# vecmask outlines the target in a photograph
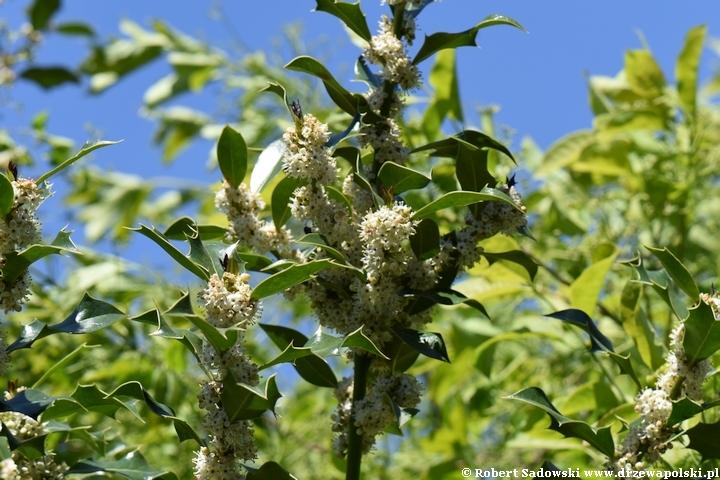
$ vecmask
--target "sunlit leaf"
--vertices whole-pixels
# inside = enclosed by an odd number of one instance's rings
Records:
[[[71,165],[78,160],[93,151],[110,145],[114,145],[119,143],[122,141],[104,141],[100,140],[92,143],[86,143],[77,154],[66,160],[52,170],[41,175],[35,182],[39,184]]]
[[[68,474],[88,474],[100,472],[115,473],[131,480],[177,480],[177,476],[172,472],[153,469],[139,451],[134,451],[125,455],[122,459],[118,460],[98,459],[100,460],[90,459],[78,462],[65,472]]]
[[[336,0],[316,0],[317,5],[315,10],[325,12],[335,16],[341,20],[351,30],[367,42],[369,42],[372,36],[366,21],[365,16],[360,7],[360,2],[352,3],[339,2]]]
[[[230,127],[226,125],[223,130],[217,145],[217,156],[219,166],[224,178],[233,188],[237,188],[244,179],[247,168],[247,146],[241,134]]]
[[[450,363],[445,343],[442,337],[439,333],[431,332],[423,332],[407,328],[393,327],[392,331],[407,344],[425,356],[445,362]]]

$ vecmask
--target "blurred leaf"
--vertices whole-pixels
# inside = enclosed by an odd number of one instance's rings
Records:
[[[114,145],[120,143],[120,141],[104,141],[100,140],[92,143],[86,142],[79,152],[62,163],[50,171],[41,175],[36,181],[38,185],[69,166],[92,151],[110,145]]]
[[[696,108],[696,98],[698,79],[698,69],[703,46],[707,30],[707,25],[701,25],[691,29],[687,34],[683,48],[677,60],[675,72],[677,83],[678,96],[682,105],[687,111],[690,117],[694,117]]]
[[[72,35],[94,37],[95,33],[91,26],[85,23],[77,22],[64,22],[55,26],[54,30],[62,34],[67,35]]]
[[[490,26],[503,24],[513,26],[521,30],[526,31],[518,22],[511,18],[503,15],[492,14],[488,16],[474,27],[466,31],[458,33],[436,33],[425,37],[423,44],[413,60],[412,63],[416,65],[441,50],[451,48],[456,48],[464,46],[477,46],[475,38],[479,30]]]
[[[634,342],[644,363],[653,370],[659,368],[664,362],[664,349],[657,336],[657,334],[640,307],[640,301],[642,297],[642,284],[631,280],[626,283],[622,291],[620,301],[620,316],[622,323],[624,329]]]
[[[640,96],[647,99],[655,99],[662,95],[665,84],[665,80],[662,71],[650,52],[646,50],[632,50],[625,53],[625,71],[627,80],[633,91]]]
[[[316,10],[325,12],[337,17],[352,31],[369,43],[372,36],[368,27],[364,14],[361,9],[359,2],[354,4],[341,2],[334,0],[316,0],[317,3]]]
[[[602,244],[596,247],[596,252],[602,253],[602,259],[596,261],[582,272],[570,285],[570,293],[572,306],[583,311],[589,315],[594,314],[598,298],[602,290],[606,277],[616,258],[619,253],[619,249],[615,245],[609,244]]]
[[[270,461],[263,464],[258,470],[251,467],[244,466],[248,471],[247,476],[247,480],[298,480],[297,478],[282,468],[277,462]]]
[[[700,413],[704,410],[703,406],[695,402],[685,396],[680,399],[672,402],[672,412],[666,423],[669,426],[673,426],[691,418]]]
[[[542,409],[551,417],[551,424],[549,428],[562,434],[566,437],[578,438],[586,442],[602,453],[611,458],[614,456],[614,444],[611,432],[609,427],[594,429],[586,423],[581,421],[571,419],[564,416],[555,408],[542,390],[536,387],[530,387],[503,398],[525,402]]]
[[[423,116],[423,130],[427,138],[432,140],[440,134],[443,121],[447,117],[463,123],[463,113],[460,101],[455,58],[455,52],[452,48],[439,52],[428,79],[429,83],[434,89],[434,94]]]
[[[66,473],[69,474],[87,474],[101,472],[118,474],[131,480],[177,480],[177,476],[173,472],[157,470],[150,466],[141,453],[136,450],[127,454],[121,459],[116,461],[104,459],[98,460],[90,459],[79,462],[72,466]]]
[[[63,67],[31,67],[20,73],[20,77],[33,82],[39,86],[46,90],[56,87],[65,83],[79,83],[79,79],[78,75]]]
[[[237,188],[244,179],[247,169],[247,146],[241,134],[230,127],[226,125],[223,130],[217,145],[217,154],[219,166],[224,178],[233,188]]]
[[[28,15],[33,28],[36,30],[45,30],[48,26],[49,22],[53,15],[57,12],[61,5],[60,0],[35,0],[28,9]]]
[[[423,332],[411,329],[398,327],[392,327],[393,332],[399,337],[408,345],[420,353],[428,357],[450,363],[446,348],[445,343],[442,337],[439,333],[431,332]]]
[[[522,266],[528,273],[531,281],[534,280],[538,270],[538,264],[529,256],[524,252],[520,250],[511,250],[513,251],[501,252],[490,252],[484,251],[480,254],[487,259],[490,265],[494,264],[495,262],[502,261],[511,262]]]
[[[592,131],[578,131],[567,135],[554,143],[547,150],[540,166],[535,173],[537,177],[543,177],[554,171],[568,166],[579,160],[581,154],[584,149],[596,141],[596,134]]]

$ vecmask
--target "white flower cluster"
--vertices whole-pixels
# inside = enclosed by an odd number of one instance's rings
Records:
[[[384,162],[391,161],[400,164],[405,164],[409,154],[409,149],[401,140],[402,133],[396,122],[392,118],[388,118],[383,122],[377,122],[373,124],[365,125],[360,129],[362,134],[359,138],[359,142],[362,148],[372,147],[374,152],[374,162],[381,166]]]
[[[252,322],[260,307],[259,303],[251,298],[251,288],[248,284],[250,277],[247,273],[236,275],[225,271],[221,280],[216,273],[210,277],[207,287],[199,293],[198,298],[207,311],[207,321],[217,328],[227,328],[234,327],[244,329],[248,323]]]
[[[368,389],[365,397],[356,404],[356,413],[354,425],[362,436],[362,450],[366,454],[375,443],[376,436],[383,433],[383,429],[397,420],[391,405],[387,403],[385,399],[386,394],[397,406],[404,408],[414,408],[419,404],[422,390],[422,386],[412,375],[406,374],[394,375],[390,374],[378,377]],[[348,425],[352,403],[352,397],[353,385],[352,378],[344,378],[334,392],[338,402],[338,407],[332,417],[334,421],[333,431],[338,433],[333,444],[334,453],[341,457],[347,453],[347,443]]]
[[[223,381],[230,373],[236,381],[253,386],[259,383],[258,366],[249,360],[246,350],[242,343],[244,339],[244,330],[254,321],[259,309],[258,302],[251,298],[251,290],[248,284],[249,274],[236,275],[225,271],[222,280],[216,275],[212,276],[206,288],[197,295],[207,310],[207,321],[217,328],[233,328],[238,330],[238,337],[234,346],[221,354],[209,343],[204,343],[200,356],[201,364],[210,377],[201,383],[201,391],[198,395],[199,407],[207,411],[202,425],[209,438],[209,447],[203,447],[197,452],[194,461],[196,478],[201,480],[218,479],[243,479],[241,461],[252,461],[257,458],[257,447],[255,442],[253,424],[248,420],[239,420],[231,421],[223,407],[221,396],[223,389]]]
[[[12,182],[14,193],[14,203],[10,212],[0,223],[0,267],[5,264],[7,254],[24,249],[35,243],[39,243],[41,239],[40,224],[36,217],[36,210],[43,200],[42,191],[32,180],[20,178]],[[0,279],[0,308],[6,313],[13,311],[20,311],[30,293],[31,278],[28,270],[25,270],[12,284]]]
[[[226,239],[231,242],[238,242],[240,246],[249,247],[260,253],[277,250],[289,244],[289,232],[284,228],[277,230],[273,223],[262,220],[260,215],[266,206],[259,194],[251,192],[245,184],[240,184],[237,188],[233,188],[227,181],[223,180],[222,188],[217,192],[215,199],[215,206],[227,215],[229,223]]]
[[[372,37],[364,53],[369,62],[382,66],[384,79],[398,85],[404,90],[411,90],[420,84],[420,74],[417,66],[412,63],[406,48],[401,39],[396,36],[392,29],[392,22],[384,19],[380,22],[381,32],[377,35]],[[409,18],[403,25],[403,29],[409,32],[414,36],[415,28],[413,19]]]
[[[65,473],[68,468],[64,463],[58,465],[50,454],[31,460],[14,450],[11,457],[0,462],[0,478],[10,480],[45,479],[55,480],[65,478]],[[1,412],[0,421],[6,425],[15,438],[22,442],[48,433],[42,425],[30,417],[18,412]]]
[[[684,323],[680,323],[670,334],[672,352],[667,355],[663,373],[657,380],[655,389],[647,388],[640,393],[637,399],[635,410],[640,416],[625,438],[620,449],[615,451],[615,458],[608,466],[615,471],[644,470],[645,466],[656,462],[664,452],[673,446],[668,441],[677,431],[680,425],[666,425],[672,411],[672,396],[680,384],[679,394],[695,401],[702,401],[702,384],[711,369],[710,359],[702,360],[691,367],[682,345],[685,328]],[[711,298],[703,293],[702,299],[710,303]]]
[[[329,149],[326,145],[331,136],[327,125],[321,122],[311,114],[306,114],[302,117],[300,129],[295,126],[289,127],[283,137],[286,144],[286,151],[284,155],[284,170],[291,177],[309,181],[319,185],[328,185],[334,183],[338,176],[338,169]]]
[[[498,233],[510,235],[519,229],[527,225],[527,219],[525,215],[526,207],[522,205],[522,200],[514,185],[503,184],[497,189],[510,196],[519,210],[503,202],[493,201],[487,204],[477,219],[470,211],[465,218],[466,227],[458,232],[456,238],[456,246],[447,240],[443,243],[441,252],[436,260],[439,266],[450,259],[450,251],[456,249],[458,254],[457,263],[461,269],[470,268],[479,261],[482,250],[478,249],[477,245],[480,241],[493,236]]]

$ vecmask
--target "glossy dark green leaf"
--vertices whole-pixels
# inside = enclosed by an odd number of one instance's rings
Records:
[[[87,474],[101,472],[120,475],[131,480],[177,480],[177,476],[173,473],[169,471],[161,471],[152,467],[142,455],[139,451],[132,451],[119,460],[97,459],[90,459],[79,462],[72,466],[66,473],[69,474]]]
[[[508,25],[513,26],[521,30],[526,31],[518,22],[509,17],[501,15],[494,14],[488,16],[474,27],[463,32],[457,33],[448,33],[442,32],[433,34],[425,37],[423,44],[413,60],[413,64],[418,64],[440,50],[465,46],[477,46],[475,39],[480,29],[495,25]]]
[[[335,201],[347,211],[349,217],[353,216],[352,215],[352,204],[348,197],[343,194],[341,190],[335,187],[331,186],[326,186],[325,188],[328,198]]]
[[[375,191],[372,187],[367,179],[356,169],[356,171],[353,175],[353,181],[364,190],[372,194],[373,201],[374,205],[377,209],[384,205],[384,201],[382,199]]]
[[[233,329],[227,329],[223,332],[217,329],[203,318],[196,316],[184,316],[202,332],[206,339],[219,354],[222,354],[234,346],[237,340],[238,331]]]
[[[328,246],[324,238],[320,235],[316,233],[312,233],[302,236],[297,242],[298,244],[311,245],[316,246],[326,252],[329,257],[338,262],[342,264],[346,264],[346,260],[340,251],[332,247]]]
[[[372,36],[366,21],[365,14],[361,11],[360,2],[352,3],[339,2],[336,0],[316,0],[317,5],[315,10],[325,12],[337,17],[352,31],[369,43]]]
[[[3,280],[7,283],[11,283],[27,270],[30,265],[43,258],[53,254],[57,254],[61,255],[65,253],[81,254],[70,238],[71,232],[61,230],[51,244],[35,244],[20,252],[12,252],[5,254],[5,263],[2,269]]]
[[[684,265],[665,247],[661,249],[646,246],[660,261],[667,272],[683,291],[689,295],[692,300],[697,300],[700,293],[693,277]]]
[[[69,158],[50,171],[43,174],[35,181],[38,185],[69,166],[81,158],[93,151],[110,145],[114,145],[120,143],[120,141],[104,141],[100,140],[92,143],[85,143],[79,152],[75,155]]]
[[[326,361],[313,353],[309,355],[299,358],[294,362],[294,366],[299,375],[306,381],[313,385],[326,388],[337,388],[338,382],[332,369]]]
[[[31,460],[36,459],[45,455],[45,451],[44,446],[47,435],[45,434],[32,437],[23,441],[16,438],[3,422],[0,432],[0,436],[6,437],[10,451],[19,451],[26,457]]]
[[[586,442],[599,451],[607,456],[612,458],[614,455],[614,444],[611,432],[609,427],[596,429],[584,422],[568,418],[564,416],[555,408],[542,390],[536,387],[529,387],[504,398],[528,403],[542,409],[551,417],[551,422],[550,429],[557,431],[567,437],[580,439]]]
[[[294,363],[298,359],[312,355],[312,350],[308,347],[296,346],[293,344],[289,344],[280,354],[268,362],[260,366],[258,369],[260,371],[282,363]]]
[[[678,96],[682,105],[687,111],[691,117],[695,115],[698,78],[698,69],[707,30],[707,25],[701,25],[691,29],[687,34],[683,48],[676,62],[675,74],[677,81]]]
[[[270,376],[266,382],[264,394],[256,391],[252,388],[246,385],[238,383],[230,371],[222,381],[224,388],[221,397],[224,409],[228,416],[229,421],[233,422],[237,420],[246,420],[256,418],[268,410],[275,413],[275,407],[278,399],[282,397],[278,390],[276,382],[275,375]]]
[[[173,421],[174,426],[179,438],[180,442],[190,439],[195,440],[199,446],[203,444],[199,436],[188,423],[176,416],[172,408],[154,399],[144,388],[138,381],[132,381],[121,385],[112,392],[108,394],[108,398],[128,397],[145,402],[150,411],[159,416]]]
[[[0,397],[0,411],[5,412],[18,412],[37,420],[40,415],[55,401],[57,397],[53,397],[46,394],[39,390],[31,389],[27,389],[17,393],[13,398],[7,400]]]
[[[359,99],[342,86],[337,81],[322,63],[312,57],[306,56],[301,56],[294,59],[283,68],[305,73],[321,79],[330,97],[342,110],[355,117],[358,107]]]
[[[699,423],[685,432],[690,441],[688,447],[699,452],[702,456],[702,460],[715,459],[720,459],[720,436],[716,435],[720,427],[720,420],[712,424],[704,423]]]
[[[720,323],[716,320],[711,307],[703,302],[699,302],[694,308],[689,309],[689,315],[685,323],[685,333],[683,341],[683,346],[689,364],[694,365],[698,362],[713,355],[720,347]]]
[[[47,28],[50,20],[54,14],[58,11],[61,5],[61,0],[35,0],[28,9],[28,15],[33,28],[36,30],[43,30]]]
[[[115,398],[107,397],[107,394],[99,389],[94,385],[78,385],[73,393],[70,397],[61,397],[56,399],[52,406],[51,406],[44,411],[42,417],[43,421],[66,417],[77,413],[86,412],[95,412],[110,418],[115,418],[117,411],[123,408],[127,409],[127,405]]]
[[[10,353],[13,351],[26,348],[30,348],[35,341],[55,332],[51,331],[45,323],[38,320],[24,326],[23,327],[19,336],[15,341],[6,348],[6,352]]]
[[[700,413],[704,410],[703,406],[693,401],[686,397],[682,397],[680,400],[672,401],[672,412],[666,423],[669,426],[673,426],[691,418]]]
[[[182,266],[192,273],[196,275],[207,283],[210,277],[209,271],[196,263],[170,243],[167,238],[153,227],[151,228],[141,224],[140,228],[131,228],[130,231],[135,231],[147,237],[157,244]]]
[[[76,334],[83,334],[93,332],[109,326],[122,319],[127,318],[125,314],[112,305],[103,301],[92,298],[86,293],[81,301],[73,312],[62,322],[58,324],[47,326],[52,331]]]
[[[472,192],[460,191],[450,192],[429,203],[415,212],[413,216],[413,220],[420,220],[440,210],[447,208],[457,208],[484,201],[499,201],[510,205],[518,209],[512,199],[504,193],[494,188],[486,187],[480,192]]]
[[[219,225],[212,225],[208,224],[202,225],[197,225],[191,217],[184,216],[179,218],[169,225],[163,233],[169,240],[185,240],[186,236],[193,236],[196,232],[202,240],[206,241],[211,240],[215,240],[224,238],[227,232],[226,228]]]
[[[341,343],[341,347],[354,348],[364,350],[371,353],[386,359],[388,359],[378,348],[362,331],[362,326],[356,330],[346,335]]]
[[[5,217],[11,210],[13,206],[14,202],[14,189],[10,180],[4,175],[0,175],[0,216]]]
[[[416,415],[419,413],[419,409],[407,407],[402,407],[396,404],[389,395],[384,394],[383,398],[383,402],[391,408],[395,417],[395,420],[384,428],[384,432],[402,436],[403,436],[401,428]]]
[[[259,469],[245,466],[248,471],[247,476],[247,480],[299,480],[294,476],[292,475],[284,469],[277,463],[272,461],[264,463]]]
[[[456,165],[456,172],[457,178],[463,190],[468,191],[478,192],[488,185],[496,185],[496,180],[488,170],[488,151],[483,149],[479,149],[465,143],[461,142],[458,145]]]
[[[422,173],[401,165],[389,161],[382,164],[377,177],[388,190],[392,189],[393,194],[397,195],[409,190],[418,189],[422,189],[430,183],[431,179]]]
[[[478,301],[468,298],[463,294],[457,291],[447,288],[436,288],[435,290],[429,291],[424,291],[409,289],[405,289],[398,292],[399,295],[406,297],[412,297],[431,301],[432,304],[453,305],[465,304],[479,311],[488,318],[490,318],[486,310]],[[411,310],[412,313],[418,313],[417,311]]]
[[[440,234],[438,225],[431,219],[426,218],[421,220],[415,228],[415,233],[410,238],[410,244],[414,254],[420,260],[427,260],[440,252]]]
[[[246,270],[255,271],[265,271],[273,262],[268,258],[264,256],[260,255],[242,252],[238,252],[238,257],[244,262]]]
[[[655,292],[659,295],[680,319],[685,319],[688,315],[688,310],[686,306],[675,291],[669,276],[665,269],[655,270],[647,270],[644,265],[643,259],[639,256],[621,263],[633,268],[637,275],[637,281],[644,284],[651,286]]]
[[[568,309],[546,315],[546,316],[557,319],[580,328],[589,334],[591,342],[590,351],[596,352],[600,351],[614,352],[612,342],[604,335],[600,332],[595,323],[586,313],[581,310],[575,309]]]
[[[522,266],[528,273],[531,280],[534,280],[538,270],[538,264],[529,256],[524,252],[520,250],[511,250],[513,251],[501,252],[494,252],[492,253],[484,251],[481,255],[487,259],[490,265],[498,261],[508,261]]]
[[[247,169],[247,146],[244,139],[241,134],[226,124],[217,143],[217,156],[219,166],[224,178],[233,188],[237,188],[244,179]]]
[[[275,227],[279,229],[287,223],[291,216],[290,202],[296,189],[303,185],[304,181],[289,176],[282,179],[273,190],[271,200],[272,216]]]
[[[515,162],[514,158],[506,146],[489,136],[481,132],[473,130],[464,130],[458,134],[443,140],[432,142],[423,146],[413,149],[410,153],[414,153],[428,150],[432,150],[429,155],[431,156],[457,158],[460,145],[465,143],[465,146],[475,147],[479,149],[490,148],[502,152]]]
[[[78,75],[63,67],[31,67],[21,72],[19,76],[24,79],[32,82],[44,89],[48,90],[66,83],[79,83],[79,79]]]
[[[261,299],[277,293],[282,292],[292,287],[300,284],[312,278],[316,274],[325,269],[332,268],[344,268],[344,266],[330,260],[323,259],[301,264],[294,264],[287,268],[264,279],[253,289],[252,296],[253,299]]]
[[[392,331],[408,345],[420,353],[428,357],[450,363],[450,361],[444,341],[442,337],[439,333],[431,332],[423,332],[407,328],[393,327]]]

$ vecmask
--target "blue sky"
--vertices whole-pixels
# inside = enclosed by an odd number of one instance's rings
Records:
[[[615,75],[622,67],[624,51],[643,47],[638,35],[641,31],[670,82],[674,82],[674,63],[688,29],[703,22],[709,26],[709,37],[720,37],[720,9],[716,0],[671,1],[667,0],[606,0],[602,2],[567,0],[446,0],[429,6],[418,19],[420,37],[439,31],[458,32],[469,28],[491,13],[509,15],[524,25],[529,34],[504,25],[482,30],[477,39],[481,48],[458,49],[460,88],[468,124],[478,126],[477,106],[501,105],[498,122],[516,130],[515,147],[523,136],[530,136],[544,149],[566,133],[592,125],[584,75]],[[89,96],[86,87],[64,86],[46,93],[28,82],[20,82],[10,96],[24,105],[20,111],[1,106],[0,126],[18,134],[28,125],[32,116],[42,110],[50,110],[49,132],[75,139],[78,148],[88,136],[86,126],[91,123],[108,140],[124,139],[123,144],[98,151],[95,162],[119,171],[150,176],[171,175],[211,182],[220,178],[218,172],[198,175],[205,166],[211,142],[200,143],[182,153],[171,168],[162,165],[159,148],[152,146],[153,123],[139,115],[144,90],[170,70],[164,61],[129,76],[100,96]],[[83,21],[91,24],[103,39],[118,34],[119,19],[129,18],[147,27],[153,18],[161,18],[178,29],[227,49],[233,38],[241,40],[249,50],[267,49],[282,36],[282,27],[291,22],[301,22],[307,43],[323,40],[341,45],[334,71],[345,65],[345,77],[337,77],[351,89],[349,68],[360,51],[350,43],[338,20],[328,14],[313,11],[313,0],[211,1],[129,0],[66,0],[55,21]],[[37,62],[75,64],[88,52],[82,41],[49,36]],[[0,16],[14,26],[20,22],[28,1],[10,0],[0,5]],[[380,15],[388,10],[377,0],[361,0],[373,32]],[[179,100],[212,114],[217,108],[210,96],[189,96]],[[720,68],[720,60],[707,48],[703,55],[701,78],[706,80],[713,68]],[[235,34],[209,16],[212,6],[226,17]],[[288,62],[292,57],[287,48],[281,51]],[[425,74],[432,63],[424,63]]]

